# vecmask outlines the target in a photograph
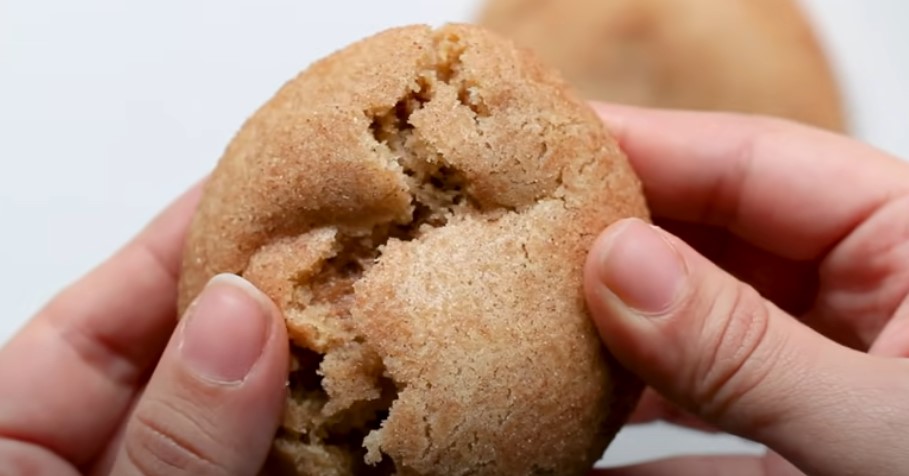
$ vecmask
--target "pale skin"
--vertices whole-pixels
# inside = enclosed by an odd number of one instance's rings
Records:
[[[909,467],[905,433],[909,420],[909,164],[847,138],[775,120],[726,115],[652,111],[597,105],[602,117],[620,141],[642,181],[658,229],[638,220],[623,220],[609,227],[595,242],[585,269],[585,289],[592,317],[609,349],[650,385],[631,424],[662,419],[703,429],[728,431],[765,444],[771,450],[763,457],[690,457],[604,471],[611,475],[694,475],[901,474]],[[182,243],[200,191],[197,186],[169,207],[128,245],[50,302],[0,352],[0,460],[14,474],[257,475],[279,420],[287,370],[287,338],[277,309],[258,291],[237,277],[217,277],[180,321],[174,313]]]

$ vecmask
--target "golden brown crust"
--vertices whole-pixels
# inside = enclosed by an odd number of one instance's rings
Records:
[[[520,45],[534,49],[544,61],[560,70],[584,96],[593,99],[653,107],[743,112],[779,116],[839,131],[845,130],[847,125],[836,81],[812,28],[795,0],[488,0],[478,19],[479,24],[512,38]]]
[[[569,91],[564,82],[527,53],[477,27],[451,24],[436,31],[420,26],[391,29],[355,44],[319,62],[288,83],[244,124],[212,175],[190,231],[180,288],[181,312],[211,276],[223,272],[241,273],[276,301],[284,313],[293,346],[291,394],[274,455],[295,474],[350,474],[356,472],[415,474],[584,474],[597,459],[624,421],[640,391],[640,383],[614,363],[601,344],[586,312],[581,289],[581,268],[594,235],[621,217],[648,215],[640,184],[624,156],[592,111]]]

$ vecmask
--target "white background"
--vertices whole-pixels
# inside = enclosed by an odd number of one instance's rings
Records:
[[[363,36],[393,25],[420,22],[435,24],[469,19],[477,4],[472,0],[439,2],[430,0],[234,1],[221,0],[133,2],[93,0],[0,0],[0,267],[0,296],[7,309],[0,316],[0,342],[5,341],[47,298],[111,253],[163,206],[211,168],[242,120],[287,80],[312,61]],[[903,33],[909,5],[902,0],[805,0],[832,54],[849,99],[856,135],[901,157],[909,157],[909,91],[909,35]],[[702,436],[658,425],[624,431],[605,459],[615,464],[657,456],[696,452],[759,451],[757,447],[726,436]]]

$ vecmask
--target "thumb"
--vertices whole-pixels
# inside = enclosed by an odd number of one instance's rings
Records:
[[[678,239],[637,219],[628,219],[611,226],[594,244],[585,269],[585,289],[590,310],[604,342],[622,363],[640,375],[654,389],[720,429],[764,443],[810,474],[897,474],[909,462],[903,449],[887,453],[905,437],[895,431],[909,422],[905,396],[909,391],[907,362],[868,356],[828,341],[762,298],[754,289],[732,277]]]
[[[128,422],[112,474],[173,475],[257,475],[266,459],[283,409],[288,357],[286,331],[277,309],[264,295],[243,279],[232,275],[221,275],[214,278],[190,307],[171,340]]]

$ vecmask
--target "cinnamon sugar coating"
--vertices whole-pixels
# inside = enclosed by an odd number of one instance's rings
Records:
[[[510,42],[475,26],[449,25],[436,30],[423,26],[398,27],[362,40],[318,62],[286,84],[241,127],[211,177],[188,237],[180,290],[181,312],[214,274],[230,272],[244,276],[275,300],[286,318],[293,354],[285,419],[275,442],[272,462],[289,474],[584,474],[600,456],[631,411],[642,385],[613,361],[600,342],[583,302],[581,270],[591,242],[608,224],[627,216],[649,217],[640,184],[621,151],[592,111],[549,69]]]

